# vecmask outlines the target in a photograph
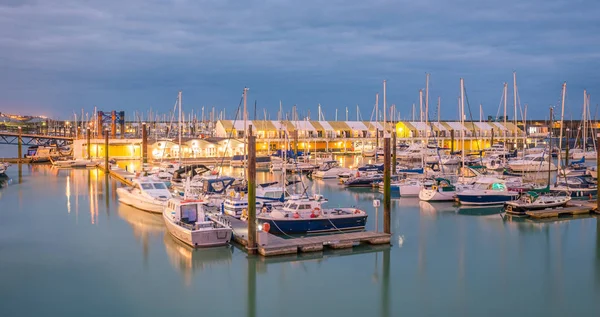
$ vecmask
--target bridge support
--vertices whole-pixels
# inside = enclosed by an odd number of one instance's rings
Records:
[[[22,129],[19,125],[18,130],[18,159],[17,163],[20,164],[22,160],[23,157],[22,152]]]

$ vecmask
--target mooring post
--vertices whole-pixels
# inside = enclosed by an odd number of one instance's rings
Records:
[[[390,178],[391,166],[390,140],[390,136],[385,136],[384,139],[384,219],[383,221],[384,233],[390,234],[391,232],[390,228],[391,202],[391,189],[390,191],[391,182]]]
[[[22,160],[22,127],[19,126],[18,129],[18,158],[17,163],[20,164]]]
[[[393,132],[392,137],[393,138],[392,141],[393,145],[392,146],[392,171],[393,175],[396,175],[397,173],[396,164],[397,166],[397,137],[396,132]]]
[[[105,140],[105,149],[104,153],[105,157],[105,172],[107,176],[108,174],[110,169],[109,164],[109,131],[107,128],[104,132]]]
[[[450,146],[451,152],[454,152],[454,146],[455,134],[455,130],[453,129],[450,130],[450,135],[451,141]]]
[[[495,129],[491,128],[491,133],[490,148],[494,143],[494,130]]]
[[[248,186],[248,244],[247,249],[249,254],[253,254],[256,253],[256,234],[257,236],[256,227],[256,136],[253,135],[252,130],[252,125],[249,125],[248,132],[248,164],[247,168]]]
[[[86,130],[86,135],[87,149],[86,147],[87,155],[87,159],[90,160],[91,160],[91,131],[89,127],[87,127]]]
[[[147,163],[148,156],[147,147],[147,127],[145,122],[143,123],[142,124],[142,161],[143,163]]]

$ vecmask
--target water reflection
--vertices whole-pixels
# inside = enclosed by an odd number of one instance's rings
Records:
[[[201,249],[195,249],[183,243],[167,232],[165,232],[163,239],[167,255],[174,269],[180,272],[183,276],[185,285],[191,286],[195,272],[202,272],[209,269],[214,266],[230,266],[231,264],[234,248],[230,246],[224,247]]]
[[[143,249],[144,264],[147,265],[150,246],[150,239],[153,237],[158,237],[164,234],[165,230],[164,222],[161,215],[155,215],[123,204],[119,204],[117,209],[118,215],[130,225],[134,236],[137,241],[141,242]]]

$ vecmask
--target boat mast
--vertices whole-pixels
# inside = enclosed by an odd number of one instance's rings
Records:
[[[558,148],[559,148],[557,165],[558,163],[558,171],[560,171],[561,165],[562,143],[563,132],[564,120],[564,107],[565,103],[566,87],[566,82],[564,82],[562,86],[561,99],[561,114],[560,123],[559,140],[559,144]]]
[[[243,155],[244,155],[243,159],[244,165],[247,165],[247,151],[248,139],[247,110],[247,94],[248,88],[244,86],[243,95],[243,112],[244,136],[245,140],[244,145],[244,151]],[[244,178],[246,178],[246,168],[244,168]]]
[[[503,94],[504,104],[504,127],[503,131],[504,135],[504,148],[506,148],[507,138],[506,140],[507,126],[507,97],[508,87],[506,81],[504,84]]]
[[[460,77],[460,103],[461,109],[460,113],[461,117],[460,119],[461,129],[461,155],[462,165],[464,168],[465,164],[465,152],[464,133],[465,135],[464,126],[464,79]]]
[[[179,117],[178,137],[179,147],[178,153],[179,163],[180,167],[182,164],[182,125],[182,92],[181,89],[178,93]]]
[[[419,94],[420,112],[420,122],[423,122],[423,93],[422,89],[419,89]]]
[[[548,161],[548,166],[547,185],[549,189],[551,178],[551,165],[552,159],[551,161],[552,155],[552,144],[553,116],[553,109],[554,108],[550,107],[550,119],[549,140]],[[560,161],[560,155],[559,157],[558,161]],[[561,129],[562,131],[562,126]]]
[[[516,72],[513,72],[513,85],[514,105],[514,132],[515,148],[518,148],[518,137],[517,116],[517,89],[516,76]],[[523,155],[525,155],[525,150],[523,146]]]
[[[428,123],[429,105],[429,77],[430,77],[429,73],[426,73],[426,79],[425,98],[425,120],[426,126]],[[426,129],[426,131],[426,137],[428,134]]]
[[[582,133],[583,141],[583,146],[582,150],[584,154],[583,154],[585,157],[585,152],[587,148],[586,144],[587,138],[587,131],[586,127],[587,115],[587,92],[584,88],[584,95],[583,114],[582,118],[583,124],[583,135]]]

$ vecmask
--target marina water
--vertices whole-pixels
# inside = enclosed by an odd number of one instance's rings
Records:
[[[503,219],[498,208],[459,209],[451,203],[430,204],[404,198],[392,198],[392,247],[357,247],[353,249],[268,258],[249,256],[236,246],[204,250],[193,250],[175,240],[166,231],[161,217],[117,203],[116,188],[121,185],[97,170],[61,170],[42,165],[13,165],[1,181],[0,198],[0,316],[361,316],[505,316],[517,313],[522,316],[595,316],[600,309],[600,227],[597,217],[588,216],[548,221]],[[308,191],[322,194],[329,199],[329,207],[354,205],[369,212],[368,230],[382,229],[382,208],[377,212],[372,206],[373,199],[383,199],[374,189],[343,189],[335,181],[307,181]],[[259,182],[276,179],[278,175],[265,172],[258,175]]]

